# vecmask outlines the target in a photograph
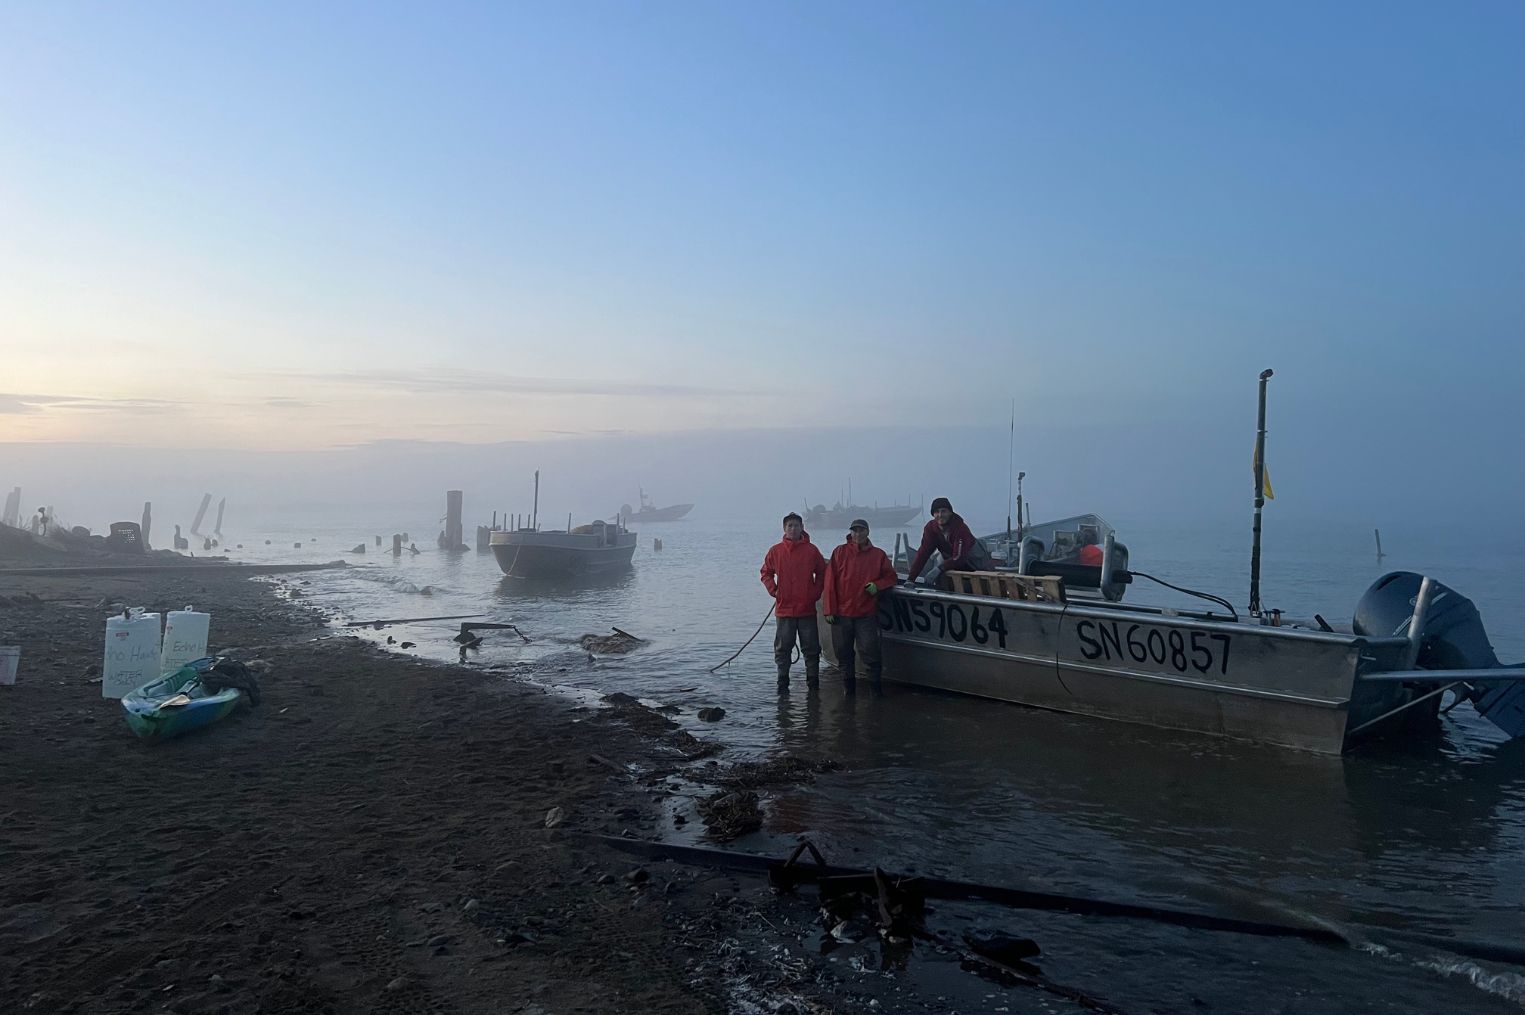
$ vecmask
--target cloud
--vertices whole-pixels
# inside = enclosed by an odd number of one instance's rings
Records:
[[[0,414],[31,414],[45,410],[94,413],[119,412],[138,414],[152,414],[167,411],[182,404],[174,401],[157,399],[118,399],[49,395],[0,393]]]
[[[639,398],[646,397],[730,397],[750,395],[758,392],[743,389],[673,384],[537,377],[449,370],[372,370],[340,373],[295,374],[285,373],[267,375],[289,382],[293,380],[344,387],[392,390],[416,394],[496,394],[517,395],[534,394]]]
[[[294,398],[277,397],[264,400],[266,405],[274,408],[297,409],[302,409],[315,407],[316,403]]]
[[[544,429],[537,431],[540,433],[561,436],[612,436],[625,434],[633,432],[622,428],[610,428],[608,429],[574,430],[554,429]]]
[[[6,393],[0,393],[0,414],[26,414],[38,412],[41,407],[59,400],[55,397]]]

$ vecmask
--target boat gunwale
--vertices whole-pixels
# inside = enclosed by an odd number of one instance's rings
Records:
[[[1198,614],[1165,614],[1162,607],[1142,607],[1129,604],[1071,600],[1064,603],[1019,600],[952,592],[925,586],[916,587],[896,586],[892,591],[894,595],[909,595],[919,598],[947,600],[974,605],[996,603],[1026,611],[1064,616],[1072,614],[1102,619],[1116,619],[1119,614],[1133,614],[1148,622],[1166,626],[1203,628],[1238,634],[1254,633],[1270,637],[1295,639],[1349,647],[1381,647],[1407,643],[1408,639],[1394,636],[1372,636],[1341,632],[1327,632],[1222,619],[1208,619]]]

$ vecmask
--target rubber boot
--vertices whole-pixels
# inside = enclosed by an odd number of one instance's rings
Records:
[[[807,687],[812,690],[819,689],[819,656],[805,658],[805,664]]]
[[[777,688],[778,694],[783,695],[789,695],[790,671],[789,665],[782,665],[778,667]]]
[[[845,696],[856,696],[857,677],[849,675],[844,677],[843,687]]]

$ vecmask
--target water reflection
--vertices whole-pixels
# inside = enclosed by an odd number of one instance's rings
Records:
[[[1186,894],[1243,911],[1273,898],[1333,918],[1434,915],[1450,903],[1428,892],[1402,898],[1372,881],[1373,872],[1420,863],[1458,888],[1499,877],[1494,863],[1476,861],[1498,847],[1499,807],[1517,808],[1525,796],[1524,745],[1500,745],[1484,760],[1460,765],[1429,748],[1427,758],[1395,756],[1332,758],[900,689],[883,698],[846,696],[824,675],[821,693],[777,703],[777,744],[795,754],[841,761],[846,771],[779,799],[769,829],[792,834],[805,833],[851,850],[870,840],[885,865],[1008,882],[1018,876],[1164,902]]]
[[[501,604],[521,604],[528,601],[547,600],[580,601],[595,593],[622,592],[632,589],[636,581],[636,570],[630,566],[618,569],[579,576],[547,578],[529,578],[502,576],[494,590],[494,601]]]

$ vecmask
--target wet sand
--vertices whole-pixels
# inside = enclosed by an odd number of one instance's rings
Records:
[[[578,832],[650,834],[660,814],[650,790],[589,759],[595,753],[618,764],[659,762],[668,749],[601,711],[578,710],[536,688],[461,668],[425,664],[342,638],[315,639],[321,621],[277,599],[264,582],[201,575],[11,581],[0,583],[0,640],[23,645],[20,680],[0,690],[0,768],[7,784],[0,810],[6,861],[0,869],[0,1011],[534,1011],[719,1011],[715,984],[685,970],[691,936],[674,931],[709,910],[715,886],[704,872],[640,863],[582,839]],[[270,663],[261,702],[200,733],[160,744],[137,741],[97,683],[104,600],[174,608],[191,602],[214,611],[213,646]],[[561,807],[560,827],[546,829],[547,811]]]
[[[547,675],[428,663],[334,632],[302,594],[303,575],[269,581],[201,569],[124,575],[5,575],[3,568],[37,564],[38,554],[0,552],[0,643],[23,646],[19,683],[0,689],[0,841],[0,1012],[702,1012],[969,1011],[995,1000],[1030,1007],[1039,996],[973,984],[974,1008],[950,998],[944,966],[961,982],[956,953],[907,978],[836,954],[811,893],[777,896],[761,878],[638,858],[593,839],[595,834],[654,839],[711,822],[707,845],[754,829],[773,792],[833,767],[829,759],[778,758],[765,765],[734,765],[714,743],[620,693],[591,708],[531,682]],[[119,603],[164,611],[192,604],[213,614],[212,651],[267,663],[261,704],[177,741],[142,743],[125,726],[118,703],[99,697],[104,619]],[[82,554],[47,555],[48,564],[85,564]]]

